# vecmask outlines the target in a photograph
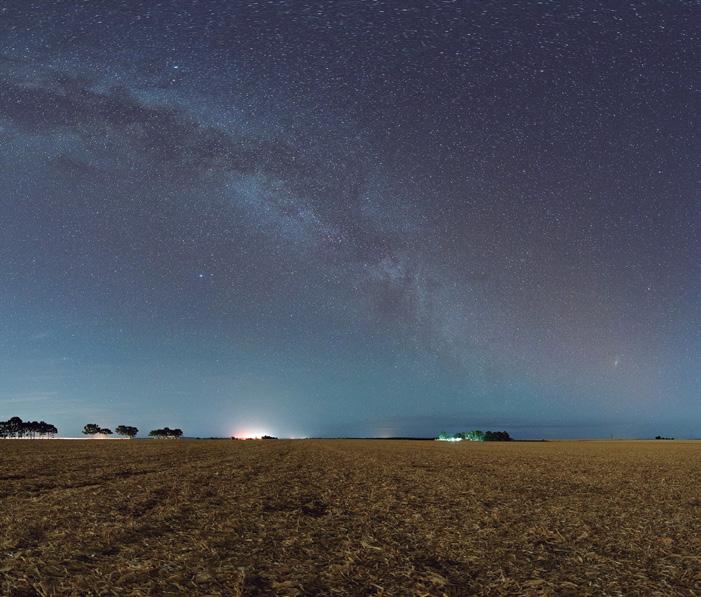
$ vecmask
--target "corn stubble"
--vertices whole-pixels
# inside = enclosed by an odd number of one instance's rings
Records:
[[[7,441],[0,442],[0,595],[132,595],[184,593],[202,595],[618,595],[701,595],[701,442],[565,442],[490,444],[393,441],[80,441]]]

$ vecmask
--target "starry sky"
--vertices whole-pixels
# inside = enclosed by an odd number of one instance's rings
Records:
[[[63,435],[77,435],[84,424],[182,427],[187,435],[228,435],[264,431],[283,436],[366,436],[433,435],[442,430],[507,429],[516,437],[701,436],[701,147],[698,124],[701,111],[701,2],[680,0],[623,2],[381,1],[5,1],[0,6],[0,420],[14,415],[56,423]]]

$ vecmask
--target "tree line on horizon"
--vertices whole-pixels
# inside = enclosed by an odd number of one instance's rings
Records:
[[[19,417],[15,416],[6,421],[0,421],[0,438],[28,438],[33,439],[38,438],[53,438],[58,432],[57,428],[52,424],[47,423],[43,421],[24,421]]]
[[[182,437],[183,433],[182,429],[177,428],[171,429],[168,427],[151,430],[148,435],[150,437],[162,439],[176,439]],[[104,428],[94,423],[89,423],[84,426],[82,433],[86,435],[113,435],[111,428]],[[139,431],[137,427],[126,425],[120,425],[115,428],[116,434],[133,439],[137,435]]]
[[[58,432],[57,426],[43,421],[24,421],[17,415],[5,421],[0,421],[0,439],[17,439],[54,438]],[[182,429],[165,427],[151,430],[148,435],[153,438],[162,439],[176,439],[182,437],[183,433]],[[101,426],[95,423],[89,423],[84,426],[82,433],[87,436],[112,435],[113,431],[109,428]],[[115,429],[116,434],[133,439],[139,432],[138,427],[126,425],[118,425]]]

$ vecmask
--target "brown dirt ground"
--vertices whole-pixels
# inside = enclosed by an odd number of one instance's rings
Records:
[[[701,595],[701,442],[565,442],[490,444],[393,441],[13,441],[0,441],[0,594],[13,596],[66,594],[321,595]]]

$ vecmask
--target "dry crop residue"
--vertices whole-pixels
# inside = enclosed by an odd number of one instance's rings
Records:
[[[391,441],[48,441],[0,441],[0,595],[114,594],[129,595],[175,593],[221,595],[454,595],[589,594],[700,595],[701,587],[701,442],[564,442],[492,444]]]

